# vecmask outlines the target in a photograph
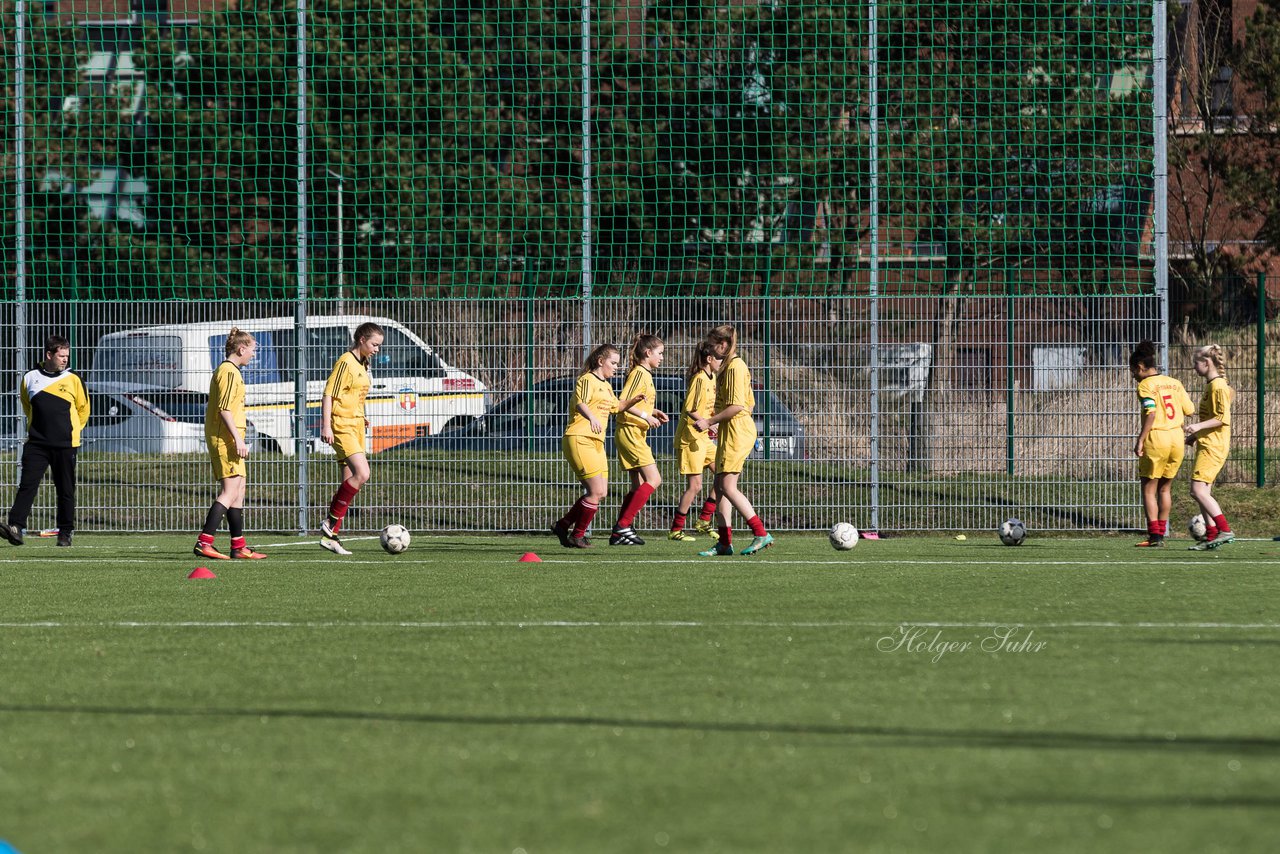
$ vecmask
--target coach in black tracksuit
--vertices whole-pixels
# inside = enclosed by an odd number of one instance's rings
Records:
[[[23,533],[41,481],[46,469],[52,469],[57,501],[58,546],[70,546],[75,514],[76,458],[82,429],[89,417],[90,409],[84,386],[80,378],[67,369],[69,362],[69,341],[64,337],[52,335],[46,340],[43,365],[25,374],[20,387],[20,397],[29,427],[29,435],[24,447],[21,463],[21,481],[6,523],[0,521],[0,535],[14,545],[23,545]]]

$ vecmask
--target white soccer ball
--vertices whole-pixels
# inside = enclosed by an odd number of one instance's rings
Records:
[[[386,526],[381,532],[380,541],[382,548],[389,553],[396,554],[404,552],[409,546],[411,539],[410,532],[404,527],[397,524]]]
[[[1001,524],[998,530],[1000,540],[1004,545],[1013,546],[1021,545],[1025,540],[1027,533],[1026,527],[1023,522],[1017,519],[1009,519]]]
[[[1192,538],[1200,542],[1204,542],[1207,538],[1207,524],[1202,514],[1196,514],[1189,520],[1188,527],[1188,531]]]
[[[850,550],[856,546],[859,538],[859,531],[852,525],[844,521],[833,526],[829,532],[829,543],[837,550]]]

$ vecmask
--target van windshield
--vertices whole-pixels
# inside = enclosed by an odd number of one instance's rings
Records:
[[[177,336],[139,334],[119,337],[100,345],[95,354],[93,365],[93,378],[95,382],[112,382],[173,388],[181,386],[182,358],[181,339]]]
[[[338,358],[351,346],[351,332],[344,327],[336,326],[310,327],[306,329],[307,345],[306,349],[307,377],[308,382],[325,382]],[[280,373],[290,379],[296,375],[296,338],[294,329],[281,329],[274,332],[275,351]]]
[[[406,377],[420,377],[426,379],[439,379],[445,376],[444,365],[438,357],[412,341],[404,332],[393,327],[384,327],[384,339],[378,355],[374,357],[372,367],[375,374],[379,376]]]

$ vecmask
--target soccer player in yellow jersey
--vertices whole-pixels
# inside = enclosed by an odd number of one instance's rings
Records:
[[[376,322],[364,322],[354,331],[352,345],[335,363],[323,392],[320,439],[333,447],[344,478],[331,500],[327,516],[321,523],[321,547],[337,555],[351,555],[338,538],[341,526],[355,496],[370,477],[366,443],[367,421],[365,410],[365,402],[371,383],[368,367],[371,359],[379,353],[384,337],[384,331]]]
[[[14,545],[24,545],[24,531],[44,473],[51,469],[56,496],[57,546],[68,547],[72,545],[75,516],[76,465],[82,430],[90,415],[90,407],[82,380],[69,370],[70,346],[68,338],[51,334],[45,341],[43,363],[23,376],[19,389],[19,397],[28,425],[28,437],[21,454],[21,478],[7,522],[0,521],[0,535]]]
[[[720,325],[712,329],[707,337],[716,355],[723,359],[723,366],[718,376],[714,415],[696,419],[695,428],[705,431],[718,424],[718,443],[715,464],[715,490],[720,497],[718,510],[719,538],[717,543],[699,554],[703,556],[732,555],[731,513],[734,508],[746,519],[753,533],[753,542],[741,551],[743,555],[753,555],[772,545],[774,541],[750,502],[739,488],[739,480],[746,460],[754,447],[757,435],[752,413],[755,404],[750,372],[745,363],[737,354],[737,333],[732,325]]]
[[[586,360],[570,400],[569,421],[562,438],[562,452],[584,488],[584,493],[562,518],[551,526],[562,546],[570,548],[588,548],[592,546],[585,535],[607,492],[608,464],[604,448],[604,439],[610,415],[618,410],[620,404],[609,381],[616,373],[620,360],[619,350],[611,344],[602,344],[592,350]]]
[[[1227,460],[1230,448],[1231,406],[1234,394],[1224,374],[1226,359],[1221,346],[1205,345],[1193,352],[1193,365],[1196,373],[1206,381],[1195,422],[1184,426],[1187,442],[1195,441],[1196,451],[1190,492],[1201,509],[1206,526],[1206,541],[1190,546],[1191,550],[1215,549],[1234,540],[1234,534],[1218,502],[1211,494],[1212,485]]]
[[[1195,410],[1182,384],[1177,379],[1158,373],[1156,347],[1151,341],[1142,341],[1129,357],[1131,374],[1136,383],[1142,414],[1141,428],[1134,447],[1135,454],[1139,459],[1138,470],[1147,522],[1147,538],[1136,545],[1140,547],[1164,547],[1171,506],[1171,482],[1179,470],[1185,451],[1185,441],[1182,429],[1184,417],[1193,414]]]
[[[611,532],[609,545],[645,545],[633,528],[634,518],[661,484],[662,478],[647,439],[648,430],[668,422],[668,415],[656,407],[656,389],[652,373],[662,364],[665,346],[659,337],[641,334],[633,341],[630,354],[630,368],[622,393],[623,403],[619,405],[615,441],[621,467],[630,474],[631,488],[622,501],[618,518]]]
[[[246,441],[247,418],[245,407],[245,385],[240,371],[256,356],[256,342],[252,335],[233,326],[224,345],[225,358],[214,372],[211,382],[205,417],[205,438],[214,477],[220,484],[220,491],[209,510],[202,530],[194,547],[196,556],[212,559],[261,559],[267,557],[248,546],[245,539],[243,514],[247,472],[246,461],[249,451]],[[224,515],[227,520],[231,541],[230,555],[218,552],[213,541]]]
[[[703,469],[710,467],[714,470],[716,446],[709,431],[699,431],[695,425],[696,420],[714,413],[716,385],[716,375],[723,363],[710,342],[704,341],[695,348],[693,358],[686,372],[686,394],[682,405],[674,444],[681,474],[687,478],[687,486],[678,503],[670,528],[669,539],[693,542],[697,539],[684,531],[688,516],[703,484]],[[701,519],[695,525],[695,530],[701,533],[711,533],[710,519],[718,504],[714,487],[703,507]]]

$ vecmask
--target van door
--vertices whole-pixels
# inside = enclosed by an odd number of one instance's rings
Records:
[[[447,371],[443,361],[431,351],[414,341],[401,329],[386,324],[382,347],[371,365],[371,386],[365,409],[370,423],[370,451],[375,454],[421,435],[437,432],[444,423],[455,414],[444,396]]]

